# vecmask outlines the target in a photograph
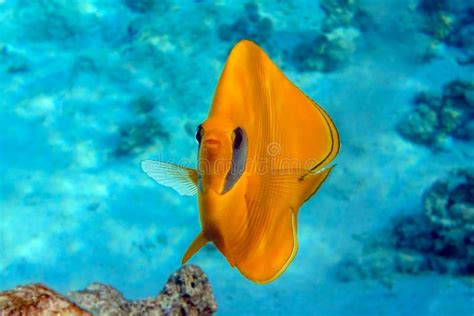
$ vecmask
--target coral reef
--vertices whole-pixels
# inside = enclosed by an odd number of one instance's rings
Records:
[[[355,49],[355,45],[353,39],[358,35],[355,33],[351,34],[354,36],[337,31],[329,34],[318,34],[313,38],[302,42],[295,47],[292,54],[292,62],[298,71],[312,70],[324,72],[330,72],[341,68],[346,62]]]
[[[462,274],[474,274],[474,169],[465,170],[461,169],[454,172],[447,178],[437,181],[425,194],[423,201],[425,215],[430,224],[433,243],[431,251],[436,256],[457,259],[457,267],[454,272]]]
[[[457,57],[457,62],[462,65],[467,64],[474,64],[474,5],[465,10],[463,10],[458,14],[458,18],[456,20],[456,25],[454,26],[452,31],[446,40],[447,44],[451,46],[455,47],[461,50],[461,55]]]
[[[119,157],[137,154],[141,151],[146,150],[155,144],[158,139],[168,140],[170,136],[169,134],[159,122],[149,114],[154,108],[154,103],[149,98],[141,97],[132,102],[132,107],[136,118],[137,118],[135,122],[121,126],[119,130],[120,138],[115,151],[115,156]]]
[[[454,20],[455,18],[450,10],[448,1],[444,0],[439,1],[421,0],[418,5],[417,10],[423,14],[424,18],[421,28],[423,32],[431,36],[437,40],[441,41],[447,38],[450,34],[453,29]]]
[[[356,41],[361,31],[368,29],[372,24],[372,20],[367,12],[361,9],[358,2],[353,0],[322,0],[319,5],[326,15],[321,24],[320,30],[315,32],[312,30],[299,35],[299,40],[290,46],[289,52],[283,57],[294,67],[299,71],[315,71],[330,72],[342,68],[349,60],[356,48]],[[249,2],[244,5],[243,13],[230,24],[221,24],[218,29],[218,36],[221,40],[233,42],[246,38],[256,41],[266,49],[271,51],[272,45],[267,45],[272,39],[274,28],[272,20],[267,17],[262,17],[257,4]]]
[[[442,96],[431,95],[423,92],[416,95],[414,99],[415,106],[414,111],[408,114],[398,123],[397,128],[398,132],[404,137],[412,142],[429,146],[429,147],[438,148],[442,145],[444,139],[448,136],[463,140],[469,141],[474,139],[474,82],[469,82],[456,80],[448,83],[444,86]]]
[[[426,191],[423,197],[423,213],[411,216],[404,216],[394,219],[390,225],[388,230],[374,238],[369,238],[360,256],[351,256],[342,260],[338,266],[337,275],[340,280],[345,281],[360,278],[378,279],[389,285],[394,273],[413,274],[418,274],[425,272],[447,273],[462,276],[470,276],[474,274],[474,169],[462,169],[451,172],[446,178],[437,181]]]
[[[14,290],[0,293],[0,314],[15,315],[19,314],[36,315],[53,314],[78,315],[116,315],[120,316],[137,315],[211,315],[216,312],[217,306],[207,276],[197,265],[186,265],[170,276],[162,292],[155,298],[133,301],[126,300],[121,294],[111,286],[97,283],[92,284],[84,290],[69,292],[68,295],[73,302],[42,285],[37,284],[19,287]]]
[[[25,286],[20,286],[10,291],[0,292],[0,315],[74,315],[81,316],[92,315],[64,297],[43,285],[39,284],[32,284]]]
[[[116,290],[108,285],[98,284],[93,284],[84,290],[67,293],[80,306],[98,315],[178,315],[182,314],[187,315],[211,315],[216,312],[217,306],[207,277],[201,269],[195,265],[186,265],[170,276],[164,288],[159,295],[155,298],[133,301],[128,301]]]
[[[0,45],[0,57],[2,61],[0,70],[8,74],[12,74],[23,73],[28,72],[30,67],[27,58],[17,52],[13,51],[11,48],[6,45]]]
[[[244,5],[244,9],[241,16],[240,16],[231,24],[223,24],[218,27],[218,36],[222,41],[236,42],[242,39],[250,39],[255,41],[261,45],[264,45],[272,35],[273,31],[273,22],[267,17],[262,17],[260,14],[258,5],[250,2]]]
[[[349,0],[324,0],[320,2],[320,6],[326,15],[321,24],[321,31],[316,33],[310,38],[305,38],[297,45],[293,49],[290,60],[297,70],[301,71],[310,70],[329,72],[342,68],[349,60],[356,48],[356,41],[361,31],[370,27],[371,19],[367,12],[361,9],[357,1]]]
[[[158,0],[160,1],[154,0],[124,0],[124,4],[131,10],[138,13],[146,13],[150,12],[157,11],[162,13],[168,10],[171,6],[168,0]]]
[[[421,26],[421,31],[429,36],[433,39],[432,45],[436,45],[439,43],[444,43],[448,45],[459,49],[461,55],[457,58],[458,64],[472,64],[474,61],[474,6],[471,5],[465,8],[455,10],[451,4],[445,0],[439,1],[421,0],[418,5],[417,10],[422,14],[423,20]]]
[[[124,0],[124,4],[133,11],[141,13],[152,11],[155,7],[158,1],[154,0]]]
[[[28,40],[43,41],[55,40],[59,42],[63,45],[72,40],[73,41],[88,33],[90,24],[95,20],[93,17],[88,17],[80,14],[81,4],[77,2],[66,5],[63,1],[53,0],[46,1],[42,0],[35,2],[35,6],[28,6],[28,1],[22,0],[18,2],[19,7],[14,13],[15,19],[24,30]]]
[[[189,315],[211,315],[217,311],[217,305],[214,297],[207,277],[201,269],[195,265],[186,265],[171,276],[160,294],[159,299],[160,297],[167,312],[171,312],[171,314],[178,313],[184,310]]]
[[[320,0],[320,6],[326,15],[321,26],[322,31],[329,32],[338,28],[346,28],[355,27],[361,30],[365,30],[370,27],[372,22],[370,17],[366,11],[360,8],[359,2],[354,0]]]

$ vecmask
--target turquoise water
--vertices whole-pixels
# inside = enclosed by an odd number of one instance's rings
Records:
[[[456,107],[455,118],[463,117],[454,132],[440,124],[418,123],[412,123],[422,131],[403,133],[398,126],[415,112],[414,96],[423,91],[439,97],[452,80],[473,81],[473,12],[468,2],[454,1],[449,3],[421,1],[269,1],[247,2],[174,1],[0,0],[0,286],[0,290],[31,282],[43,282],[60,291],[83,288],[94,281],[112,284],[129,298],[151,296],[160,291],[170,273],[179,267],[181,256],[200,229],[196,199],[180,195],[151,181],[140,169],[139,162],[148,158],[196,163],[195,127],[207,117],[214,89],[230,49],[241,38],[256,40],[292,81],[327,110],[341,133],[341,148],[336,167],[317,195],[301,208],[298,228],[299,252],[285,274],[269,285],[254,285],[229,266],[224,257],[209,245],[190,261],[202,267],[211,280],[221,315],[281,314],[310,315],[474,315],[474,294],[471,270],[454,272],[431,268],[409,274],[382,262],[379,273],[354,273],[349,280],[338,277],[341,263],[363,253],[368,239],[375,238],[396,216],[423,213],[423,194],[437,180],[448,176],[452,169],[472,166],[474,155],[471,136],[456,137],[473,125],[474,115],[463,107]],[[453,266],[459,265],[456,255],[442,254]],[[461,252],[474,247],[467,238]],[[366,268],[371,269],[379,263],[369,259]],[[465,90],[466,98],[472,102],[472,89]],[[427,132],[437,141],[423,141]],[[472,201],[472,191],[468,191],[466,201]],[[468,203],[467,214],[472,214],[472,204]]]

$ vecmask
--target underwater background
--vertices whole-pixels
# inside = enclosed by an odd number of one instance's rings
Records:
[[[96,0],[0,0],[0,291],[30,282],[42,282],[60,291],[80,289],[95,281],[110,283],[130,299],[155,295],[180,263],[181,256],[200,229],[196,197],[182,197],[171,189],[156,184],[140,170],[139,161],[155,158],[194,165],[198,153],[193,131],[207,116],[217,81],[231,47],[241,39],[250,39],[259,44],[290,79],[327,111],[340,131],[342,149],[334,162],[338,164],[318,193],[300,209],[298,226],[299,252],[287,271],[273,283],[258,286],[242,277],[211,244],[190,260],[207,272],[216,297],[219,315],[474,315],[474,71],[474,5],[473,1],[382,0],[260,1]]]

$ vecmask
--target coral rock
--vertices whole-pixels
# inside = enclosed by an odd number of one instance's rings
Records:
[[[136,117],[135,121],[124,125],[119,128],[120,137],[114,153],[116,157],[121,157],[140,153],[140,151],[148,149],[154,145],[158,139],[165,140],[169,140],[170,135],[165,129],[163,125],[154,118],[152,112],[155,106],[153,102],[150,98],[142,96],[132,102],[131,106]]]
[[[273,31],[273,23],[268,17],[261,17],[258,5],[253,3],[245,3],[242,15],[235,20],[232,24],[223,24],[218,27],[218,35],[221,40],[235,42],[242,39],[250,39],[255,41],[264,46],[268,42],[272,35]]]
[[[472,276],[474,272],[474,169],[461,169],[451,173],[446,177],[435,182],[425,193],[423,197],[423,213],[414,215],[398,217],[392,222],[389,230],[370,239],[366,243],[363,252],[358,256],[353,255],[342,260],[337,267],[337,277],[342,281],[349,281],[355,279],[378,279],[385,283],[388,277],[394,273],[413,274],[418,274],[431,271],[443,274],[451,274],[461,276]]]
[[[407,139],[419,144],[427,145],[433,147],[435,147],[439,145],[442,139],[442,135],[439,128],[440,124],[438,114],[432,107],[426,105],[417,107],[414,112],[410,113],[397,125],[397,129],[400,134]]]
[[[425,93],[420,93],[415,96],[414,101],[415,107],[413,111],[404,116],[397,126],[398,132],[405,138],[413,142],[435,148],[441,147],[444,139],[449,136],[466,141],[474,140],[474,82],[455,80],[444,85],[443,90],[442,97]]]
[[[69,292],[68,296],[79,305],[99,315],[124,315],[130,310],[127,306],[127,302],[120,292],[108,285],[97,283],[93,283],[85,289],[77,292]]]
[[[203,271],[196,265],[186,265],[171,275],[162,291],[157,297],[140,300],[130,301],[126,300],[119,291],[108,285],[97,283],[92,284],[84,290],[69,292],[67,298],[40,284],[35,284],[24,286],[20,286],[10,291],[0,292],[0,315],[26,315],[30,316],[49,315],[69,315],[73,316],[102,315],[125,316],[134,315],[138,316],[145,315],[212,315],[217,311],[217,305],[207,277]]]
[[[91,285],[84,290],[75,292],[70,292],[69,295],[77,304],[98,315],[207,315],[211,315],[216,312],[217,308],[216,302],[206,275],[198,266],[192,265],[188,265],[182,267],[169,278],[167,283],[161,293],[155,298],[133,301],[128,301],[116,290],[110,286],[96,283]]]
[[[356,15],[360,11],[358,2],[351,0],[321,0],[320,5],[321,9],[325,12],[326,16],[323,21],[322,27],[323,31],[329,31],[341,27],[348,27],[355,22],[354,19]]]
[[[154,0],[124,0],[124,4],[131,10],[138,13],[147,13],[155,11],[162,12],[160,13],[165,12],[169,9],[170,5],[169,1],[162,0],[158,1]]]
[[[309,38],[303,38],[301,42],[294,47],[290,56],[290,61],[298,71],[312,71],[331,72],[343,68],[349,61],[357,46],[357,39],[360,35],[360,31],[366,30],[370,28],[372,23],[371,18],[368,13],[360,8],[357,1],[349,0],[325,0],[320,2],[320,6],[326,15],[321,24],[321,30]]]
[[[207,278],[203,271],[196,265],[187,265],[179,270],[170,277],[164,289],[159,297],[162,301],[170,310],[177,311],[186,310],[188,315],[211,315],[217,310],[217,306],[211,290],[211,288]]]
[[[457,60],[459,64],[470,64],[474,63],[474,11],[474,7],[472,4],[462,9],[457,9],[451,2],[444,0],[440,1],[422,0],[418,4],[417,11],[422,14],[423,23],[421,23],[421,31],[433,38],[435,43],[443,42],[448,45],[458,49]]]
[[[33,285],[21,286],[9,291],[0,292],[0,315],[29,315],[33,316],[38,315],[81,315],[85,316],[90,314],[59,294],[43,285],[39,284],[31,284]]]
[[[474,170],[458,170],[451,173],[449,177],[438,181],[425,193],[424,200],[424,204],[425,214],[433,225],[443,229],[461,228],[466,230],[466,235],[469,231],[474,234]]]

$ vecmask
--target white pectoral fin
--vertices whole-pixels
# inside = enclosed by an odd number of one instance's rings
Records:
[[[148,176],[160,184],[171,188],[178,192],[180,195],[192,196],[197,194],[197,184],[198,176],[196,170],[173,164],[158,161],[146,160],[141,162],[141,168]]]

